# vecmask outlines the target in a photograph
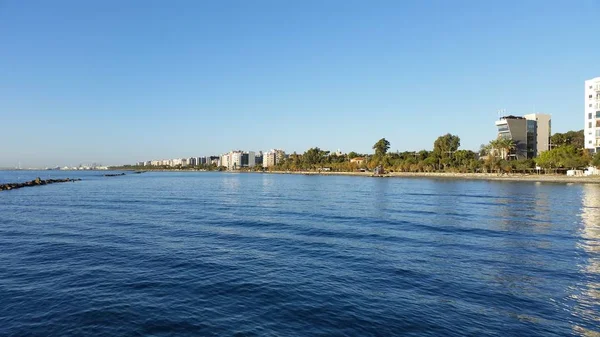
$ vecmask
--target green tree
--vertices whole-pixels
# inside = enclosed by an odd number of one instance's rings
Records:
[[[541,153],[535,161],[539,166],[545,169],[570,168],[576,168],[585,166],[588,160],[583,155],[582,150],[578,149],[571,145],[563,145]]]
[[[453,153],[457,151],[460,146],[460,139],[457,135],[453,135],[449,133],[448,134],[438,137],[434,143],[433,153],[438,159],[438,164],[440,165],[440,169],[443,169],[447,166],[452,163],[452,157]]]
[[[558,148],[560,161],[559,160],[560,167],[576,169],[576,168],[580,168],[586,165],[587,161],[582,155],[582,150],[578,149],[572,145],[564,146]]]
[[[384,138],[382,138],[372,146],[375,151],[375,155],[381,157],[385,156],[390,147],[390,142],[388,141]]]
[[[358,157],[359,157],[361,156],[357,153],[353,151],[352,150],[349,154],[348,152],[348,159],[352,159]]]
[[[329,151],[324,151],[317,147],[313,148],[311,148],[305,152],[302,156],[302,160],[304,167],[309,169],[313,169],[319,164],[323,163],[325,157],[328,152]]]
[[[557,168],[558,164],[558,159],[556,149],[552,149],[552,150],[542,152],[535,160],[536,164],[545,170]]]
[[[600,152],[597,152],[593,157],[591,161],[591,165],[595,166],[596,167],[600,167]]]
[[[465,172],[469,170],[469,168],[471,161],[475,159],[475,154],[473,151],[467,150],[457,150],[454,154],[454,163],[457,168],[462,172]]]
[[[487,148],[488,153],[494,156],[499,157],[503,160],[507,160],[510,156],[511,152],[517,147],[512,139],[502,138],[497,138],[499,139],[491,140]]]
[[[577,131],[569,131],[565,133],[556,133],[551,136],[551,141],[552,147],[568,146],[572,146],[576,149],[580,149],[584,148],[584,142],[585,138],[584,134],[584,130]]]

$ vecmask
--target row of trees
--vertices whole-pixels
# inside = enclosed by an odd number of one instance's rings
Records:
[[[416,152],[389,152],[391,144],[387,139],[382,138],[373,145],[374,154],[361,154],[354,152],[342,155],[331,154],[317,147],[309,149],[301,155],[295,153],[291,155],[284,161],[272,169],[277,170],[310,170],[329,169],[333,171],[351,171],[361,169],[367,169],[371,170],[378,166],[383,166],[386,170],[399,171],[425,172],[442,171],[453,169],[467,172],[477,170],[479,165],[478,154],[469,150],[459,150],[460,144],[460,139],[457,135],[447,134],[435,140],[432,151],[424,150]],[[351,162],[355,158],[362,158],[362,160]]]
[[[285,161],[270,169],[277,170],[313,170],[326,169],[334,171],[352,171],[360,169],[367,169],[371,170],[380,165],[389,171],[408,172],[522,172],[533,171],[538,166],[545,170],[580,168],[590,165],[600,166],[600,153],[593,158],[583,148],[583,130],[554,134],[551,139],[552,149],[544,152],[538,157],[534,159],[517,159],[515,142],[509,139],[499,138],[491,141],[486,145],[482,145],[479,152],[460,149],[460,136],[448,134],[439,137],[435,140],[432,150],[397,152],[389,152],[391,144],[384,138],[377,141],[373,146],[374,153],[370,155],[351,152],[346,155],[340,155],[332,154],[317,147],[308,150],[302,154],[293,153]],[[358,157],[365,159],[355,162],[350,160]]]

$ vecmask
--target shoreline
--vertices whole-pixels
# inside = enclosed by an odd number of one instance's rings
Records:
[[[181,169],[173,170],[164,169],[160,170],[148,170],[144,172],[194,172],[198,173],[215,172],[233,173],[266,174],[285,174],[304,175],[327,176],[351,176],[362,177],[385,178],[418,178],[441,179],[451,179],[470,180],[491,181],[524,182],[556,183],[567,184],[571,183],[584,184],[600,184],[600,175],[594,176],[576,176],[570,177],[565,175],[553,174],[504,174],[500,175],[496,173],[458,173],[436,172],[392,172],[381,175],[376,175],[372,172],[333,172],[297,171],[215,171],[189,170]],[[128,169],[117,169],[113,171],[136,171]]]
[[[301,171],[269,171],[267,172],[249,172],[253,173],[280,174],[322,175],[323,176],[330,175],[355,176],[381,178],[422,178],[445,179],[475,180],[492,181],[527,182],[565,183],[592,184],[600,184],[600,176],[576,176],[570,177],[565,175],[547,174],[534,175],[520,174],[507,174],[499,175],[495,173],[459,173],[425,172],[393,172],[380,175],[376,175],[371,172],[323,172]]]

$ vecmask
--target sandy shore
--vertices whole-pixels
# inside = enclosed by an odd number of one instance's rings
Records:
[[[565,175],[543,174],[539,175],[509,174],[500,175],[493,173],[419,173],[397,172],[384,174],[382,177],[407,178],[423,178],[446,179],[488,180],[489,181],[511,181],[534,182],[561,183],[569,183],[600,184],[600,176],[574,177],[569,177]],[[373,172],[308,172],[274,171],[264,173],[271,174],[292,174],[315,175],[335,175],[356,176],[373,177]]]

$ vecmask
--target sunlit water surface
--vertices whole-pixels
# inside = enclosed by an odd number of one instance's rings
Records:
[[[102,172],[0,171],[0,183],[55,177],[82,177],[82,181],[0,192],[0,336],[374,336],[600,336],[600,186],[427,179],[383,179],[359,177],[211,173],[148,173],[104,178]]]

